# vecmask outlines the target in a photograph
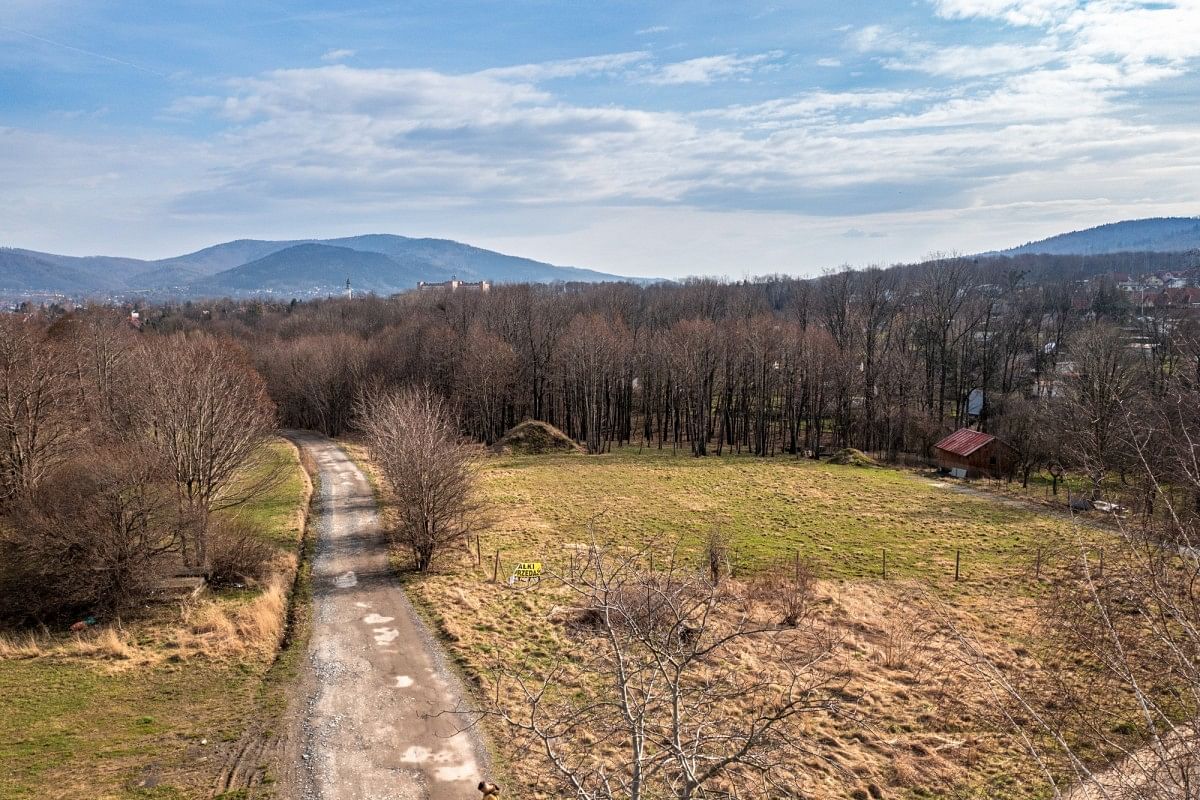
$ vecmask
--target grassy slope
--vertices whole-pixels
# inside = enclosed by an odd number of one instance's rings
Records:
[[[176,660],[168,656],[156,664],[140,666],[91,659],[51,657],[0,662],[0,797],[63,798],[210,797],[213,775],[229,743],[237,739],[261,697],[270,661],[255,657],[228,659],[198,657]],[[293,447],[283,441],[272,445],[272,456],[286,471],[286,478],[266,495],[238,512],[257,522],[281,546],[294,550],[300,534],[300,513],[307,499],[307,483]],[[146,647],[170,647],[138,623],[127,626]],[[148,776],[154,788],[135,787]]]
[[[568,654],[560,627],[548,621],[556,604],[570,601],[550,585],[533,592],[496,591],[488,582],[494,550],[502,551],[502,577],[520,560],[537,560],[559,569],[569,557],[568,544],[589,541],[589,519],[595,536],[605,542],[638,546],[657,536],[667,545],[679,539],[684,558],[695,558],[713,523],[719,524],[732,543],[740,576],[800,552],[828,579],[819,593],[833,629],[846,638],[840,662],[849,672],[851,692],[862,692],[874,725],[864,732],[852,725],[812,721],[810,738],[867,780],[888,786],[887,796],[957,798],[1037,796],[1039,780],[1007,734],[984,723],[986,701],[960,682],[965,708],[947,711],[937,682],[924,683],[912,668],[884,669],[879,666],[880,649],[923,620],[912,594],[924,586],[948,603],[957,622],[986,640],[986,649],[1005,663],[1027,663],[1028,629],[1016,621],[1027,613],[1036,582],[1032,575],[1033,553],[1073,538],[1067,521],[1021,507],[957,493],[910,473],[777,458],[728,457],[703,459],[630,449],[599,457],[561,455],[488,457],[480,462],[480,480],[494,523],[482,537],[483,565],[470,569],[464,554],[447,560],[436,574],[409,577],[410,593],[444,637],[452,654],[468,674],[480,676],[486,688],[493,660],[544,669]],[[530,767],[497,730],[498,760],[531,797],[550,796],[546,784],[528,783]],[[845,797],[855,785],[843,776],[815,774],[817,796]],[[953,582],[954,550],[962,549],[963,581]],[[884,547],[888,549],[889,581],[878,581]]]

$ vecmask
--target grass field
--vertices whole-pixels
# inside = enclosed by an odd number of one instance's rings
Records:
[[[269,649],[228,650],[216,648],[210,635],[181,624],[179,606],[154,608],[139,619],[125,620],[115,638],[119,645],[86,657],[71,651],[71,636],[55,632],[38,647],[43,654],[0,661],[0,798],[211,798],[216,775],[249,722],[267,711],[278,711],[279,703],[272,683],[280,671]],[[271,445],[270,459],[285,477],[267,493],[236,512],[257,526],[283,549],[295,554],[309,489],[294,448],[283,440]],[[236,620],[239,610],[256,607],[255,592],[245,592],[212,601],[212,607]]]
[[[799,555],[812,563],[820,580],[816,590],[820,620],[839,643],[833,664],[846,681],[845,693],[869,722],[805,719],[803,732],[814,753],[842,765],[842,772],[811,766],[805,789],[816,797],[870,797],[872,784],[890,798],[1041,797],[1041,778],[1003,725],[998,727],[989,698],[949,653],[955,645],[928,623],[936,611],[973,636],[996,661],[1021,669],[1034,669],[1033,599],[1053,568],[1053,550],[1093,535],[1063,518],[1014,501],[956,492],[945,482],[911,472],[835,465],[807,460],[734,456],[700,458],[627,448],[608,455],[485,456],[478,461],[480,484],[491,521],[480,537],[481,565],[465,552],[451,554],[433,574],[407,577],[411,596],[442,636],[460,668],[488,694],[496,664],[543,671],[571,659],[571,638],[554,618],[571,597],[552,579],[529,591],[510,591],[490,584],[493,555],[500,551],[502,580],[518,561],[542,561],[549,570],[564,572],[573,547],[594,537],[604,546],[642,547],[653,541],[660,569],[675,547],[683,559],[698,559],[711,529],[718,525],[729,543],[738,581],[751,582],[758,571]],[[504,731],[494,730],[500,764],[527,798],[554,797],[526,754],[514,750]],[[1034,578],[1034,553],[1043,548],[1042,582]],[[954,581],[955,550],[961,551],[961,581]],[[898,649],[909,653],[902,664],[889,664]],[[888,580],[881,578],[883,549],[887,550]]]
[[[880,577],[886,548],[889,576],[941,583],[953,578],[955,551],[961,551],[961,572],[964,579],[992,580],[1018,577],[1030,570],[1037,547],[1063,540],[1067,522],[1029,509],[954,493],[947,485],[906,472],[819,463],[808,460],[731,457],[698,459],[655,451],[625,450],[597,458],[562,455],[491,458],[483,462],[481,477],[490,508],[497,514],[496,526],[484,538],[485,546],[501,548],[510,560],[560,560],[565,542],[587,542],[589,520],[596,536],[610,542],[637,546],[654,538],[679,542],[685,552],[696,552],[715,524],[729,540],[736,566],[751,571],[799,552],[830,578]]]

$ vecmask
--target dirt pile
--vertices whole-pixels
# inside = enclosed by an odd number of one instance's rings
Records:
[[[562,431],[550,424],[540,421],[528,420],[515,426],[497,442],[494,449],[498,452],[519,455],[531,455],[572,452],[582,452],[581,448]]]
[[[852,448],[845,448],[834,453],[830,458],[828,463],[861,467],[878,467],[879,463],[859,450]]]

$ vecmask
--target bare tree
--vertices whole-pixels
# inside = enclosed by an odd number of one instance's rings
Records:
[[[272,485],[278,476],[263,464],[264,445],[275,430],[274,409],[261,378],[233,346],[209,336],[192,334],[148,343],[142,353],[141,393],[136,401],[144,434],[171,469],[181,512],[196,519],[183,543],[184,563],[207,567],[207,517],[214,511],[242,504]]]
[[[1118,464],[1118,456],[1126,451],[1119,446],[1122,423],[1120,409],[1122,402],[1128,400],[1135,389],[1136,373],[1125,337],[1121,331],[1113,326],[1099,324],[1080,333],[1073,347],[1078,373],[1068,385],[1068,394],[1063,405],[1063,424],[1075,461],[1085,470],[1093,485],[1093,492],[1097,498],[1105,478]]]
[[[460,439],[454,414],[445,400],[427,389],[370,392],[359,401],[356,417],[361,430],[365,433],[371,457],[391,490],[399,516],[398,528],[391,533],[395,541],[408,550],[417,571],[427,571],[439,556],[458,543],[480,522],[471,451]]]
[[[51,471],[69,457],[85,427],[80,407],[74,394],[73,365],[61,346],[48,340],[38,321],[6,316],[0,318],[0,501],[28,496]]]
[[[499,719],[522,744],[539,753],[579,800],[792,796],[799,753],[818,758],[795,734],[797,720],[808,714],[840,714],[824,664],[832,645],[813,627],[783,627],[757,620],[750,604],[701,572],[671,564],[666,571],[646,572],[644,552],[616,556],[596,549],[584,570],[562,580],[578,601],[573,664],[542,675],[498,675],[495,701],[478,713]],[[752,648],[767,667],[751,671],[735,656]]]

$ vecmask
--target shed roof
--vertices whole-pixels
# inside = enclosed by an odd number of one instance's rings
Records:
[[[944,438],[935,444],[935,448],[957,455],[965,457],[970,455],[981,447],[994,441],[996,437],[990,434],[964,428],[957,431]]]

